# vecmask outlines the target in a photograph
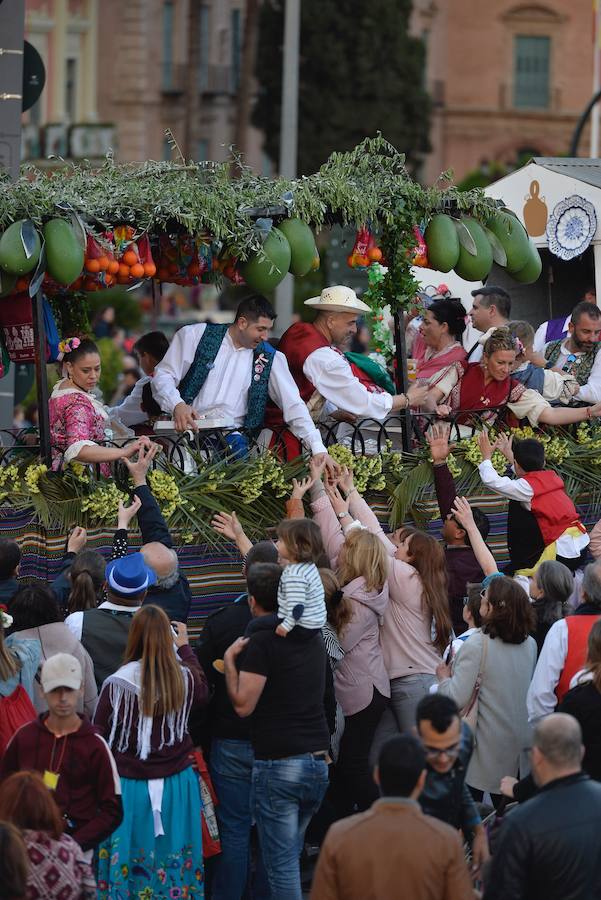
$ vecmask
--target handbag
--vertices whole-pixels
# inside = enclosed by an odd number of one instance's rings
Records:
[[[206,859],[221,853],[221,845],[215,807],[218,802],[216,793],[201,749],[197,748],[192,752],[193,767],[198,773],[202,805],[201,818],[203,857]]]
[[[461,719],[468,725],[474,736],[475,734],[478,716],[479,696],[483,672],[485,667],[489,641],[488,635],[483,634],[483,642],[482,653],[478,673],[471,696],[467,704],[461,711]]]

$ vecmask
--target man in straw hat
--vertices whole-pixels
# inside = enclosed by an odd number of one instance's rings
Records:
[[[360,315],[370,311],[370,307],[361,301],[351,288],[341,285],[324,288],[320,296],[308,299],[304,304],[317,312],[314,323],[296,322],[283,334],[277,349],[286,356],[291,373],[314,421],[318,420],[326,401],[359,419],[369,418],[381,421],[389,415],[412,405],[418,405],[425,399],[426,389],[414,385],[406,394],[392,395],[365,377],[356,366],[352,366],[342,352],[356,332],[357,320]],[[271,402],[267,408],[265,425],[278,430],[284,427],[281,411]],[[297,454],[293,451],[294,437],[288,432],[283,433],[289,457]]]

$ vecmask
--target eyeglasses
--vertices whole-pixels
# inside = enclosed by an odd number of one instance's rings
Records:
[[[446,748],[436,748],[425,745],[422,746],[428,759],[434,759],[439,758],[444,755],[450,758],[457,757],[459,753],[461,745],[461,741]]]

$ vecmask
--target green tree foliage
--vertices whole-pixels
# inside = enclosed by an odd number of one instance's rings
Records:
[[[428,150],[430,101],[424,86],[425,49],[422,40],[408,35],[408,23],[412,5],[411,0],[372,0],[368,4],[350,0],[303,0],[301,10],[299,94],[298,168],[300,175],[316,171],[332,152],[349,150],[366,136],[381,131],[389,141],[406,154],[408,168],[414,170],[422,153]],[[279,146],[284,0],[267,0],[261,8],[256,73],[261,88],[252,121],[265,135],[265,150],[274,162],[278,162]]]

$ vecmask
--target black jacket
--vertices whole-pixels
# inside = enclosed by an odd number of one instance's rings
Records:
[[[135,488],[134,492],[140,499],[142,504],[137,514],[143,544],[158,542],[173,550],[173,541],[157,502],[148,486],[143,485]],[[150,587],[143,604],[155,604],[163,608],[171,620],[187,623],[192,598],[188,580],[180,571],[179,578],[171,588]],[[112,558],[127,555],[127,529],[121,529],[115,533]]]
[[[250,726],[249,719],[239,717],[234,711],[227,692],[224,675],[213,667],[214,660],[222,660],[228,647],[238,638],[244,635],[246,628],[252,619],[246,593],[234,602],[210,615],[206,621],[200,636],[194,647],[198,659],[204,670],[208,682],[213,692],[208,711],[208,721],[211,737],[223,739],[250,740]]]
[[[577,686],[566,693],[556,711],[572,715],[581,724],[585,752],[582,764],[583,768],[591,778],[597,781],[601,781],[601,694],[592,682],[587,682]]]
[[[473,751],[473,735],[467,724],[462,723],[460,750],[454,765],[449,772],[439,773],[428,767],[425,786],[418,800],[424,813],[440,820],[468,834],[481,820],[477,807],[465,780],[466,771]]]
[[[483,900],[594,900],[601,897],[601,787],[583,772],[548,783],[532,798],[510,813],[503,824],[496,852],[493,858]]]

